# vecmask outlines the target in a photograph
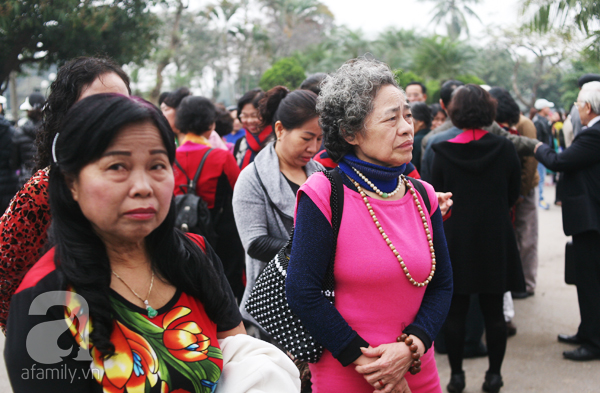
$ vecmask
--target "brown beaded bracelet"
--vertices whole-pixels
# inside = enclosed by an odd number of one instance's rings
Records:
[[[397,337],[397,342],[404,342],[408,346],[412,353],[412,357],[413,361],[408,371],[413,375],[418,374],[421,370],[421,365],[420,354],[416,351],[418,351],[418,346],[413,343],[413,339],[406,334],[402,334],[401,336]]]

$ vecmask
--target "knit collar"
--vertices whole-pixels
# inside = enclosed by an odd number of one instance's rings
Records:
[[[371,190],[370,186],[360,178],[352,168],[356,168],[380,190],[389,193],[393,191],[398,185],[399,176],[405,172],[406,164],[396,167],[386,167],[370,163],[359,159],[352,153],[347,153],[339,163],[339,169],[367,190]]]
[[[181,142],[181,146],[182,145],[189,141],[190,142],[198,144],[206,145],[210,147],[211,147],[211,145],[209,141],[206,137],[199,135],[194,134],[190,132],[191,133],[186,133],[184,137]]]

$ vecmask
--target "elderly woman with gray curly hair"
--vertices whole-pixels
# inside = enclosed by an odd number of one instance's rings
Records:
[[[344,204],[337,242],[331,225],[330,182],[322,172],[311,176],[298,192],[295,231],[286,282],[286,294],[291,308],[316,340],[326,349],[319,361],[310,365],[314,393],[331,392],[441,392],[432,345],[449,309],[452,291],[452,275],[441,214],[434,189],[429,184],[403,176],[405,165],[411,160],[414,135],[412,118],[404,91],[398,86],[388,66],[375,60],[359,58],[347,62],[324,81],[317,105],[328,153],[338,164],[344,187]],[[335,303],[328,302],[321,289],[334,244],[336,253],[334,263]]]

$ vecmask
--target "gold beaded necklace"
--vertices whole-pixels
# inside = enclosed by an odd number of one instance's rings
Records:
[[[431,232],[428,225],[426,217],[416,192],[412,186],[407,180],[404,175],[401,175],[401,180],[410,192],[421,217],[426,235],[429,245],[432,260],[430,273],[425,281],[421,282],[416,281],[411,275],[402,258],[381,226],[363,188],[353,179],[348,176],[348,177],[355,186],[360,194],[372,218],[382,237],[397,259],[410,283],[417,287],[424,287],[430,283],[435,273],[436,267],[436,263],[435,252],[432,240]]]

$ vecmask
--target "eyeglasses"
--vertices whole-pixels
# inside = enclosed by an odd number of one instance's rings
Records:
[[[247,114],[243,113],[240,115],[240,119],[258,119],[258,114],[255,113],[251,114]]]
[[[585,102],[581,103],[577,101],[575,101],[574,104],[577,107],[581,107],[581,108],[585,106],[586,103]]]

